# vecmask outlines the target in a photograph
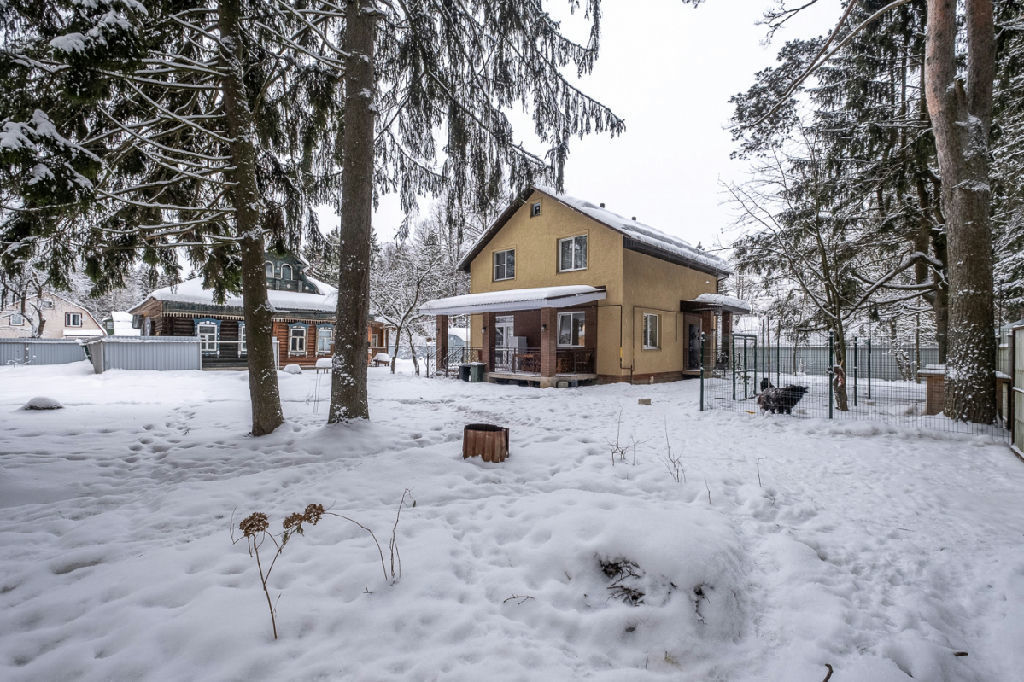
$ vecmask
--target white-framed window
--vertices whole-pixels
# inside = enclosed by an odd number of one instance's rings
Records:
[[[19,313],[14,313],[10,315],[9,322],[10,326],[21,326],[25,324],[25,319],[23,315]]]
[[[587,269],[587,235],[581,235],[558,240],[558,253],[559,263],[558,268],[560,272],[583,270]]]
[[[646,350],[655,350],[660,348],[660,314],[643,313],[643,348]]]
[[[40,299],[39,301],[41,309],[53,309],[55,304],[53,300],[45,299]]]
[[[289,355],[306,355],[306,340],[307,330],[305,326],[301,325],[297,325],[289,327]]]
[[[292,278],[292,270],[291,266],[287,264],[283,264],[281,267],[281,279],[283,280],[290,281]]]
[[[240,357],[247,354],[247,345],[245,333],[246,327],[244,322],[240,321],[238,324],[238,354]]]
[[[541,202],[537,201],[539,202],[535,202],[531,205],[530,212],[530,218],[535,217],[541,215]]]
[[[558,314],[558,341],[557,345],[560,347],[583,347],[585,344],[585,312],[565,312]]]
[[[216,355],[218,351],[219,331],[219,325],[216,320],[196,320],[195,334],[200,337],[201,345],[201,353],[208,355]]]
[[[266,278],[270,279],[274,278],[274,264],[270,261],[266,261],[265,264]]]
[[[316,346],[318,354],[329,354],[331,350],[331,346],[333,339],[333,327],[330,325],[319,325],[317,328],[317,344]]]
[[[493,280],[498,281],[512,279],[515,277],[515,253],[514,249],[495,251],[493,256],[494,268]]]
[[[81,313],[69,312],[65,312],[65,327],[82,327],[82,317]]]

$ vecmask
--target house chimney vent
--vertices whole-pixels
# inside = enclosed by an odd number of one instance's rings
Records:
[[[605,202],[601,202],[600,204],[600,208],[605,208]]]
[[[636,216],[632,216],[631,220],[636,221]]]

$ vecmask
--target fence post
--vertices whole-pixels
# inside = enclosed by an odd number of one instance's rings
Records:
[[[872,348],[871,339],[870,335],[867,341],[867,397],[870,401],[871,397],[871,362]]]
[[[704,394],[705,388],[704,383],[705,379],[704,360],[706,333],[701,331],[700,367],[699,365],[700,375],[699,402],[699,411],[704,411]]]
[[[777,339],[776,350],[776,385],[781,387],[781,353],[780,349],[781,345],[781,333]]]
[[[834,332],[830,330],[828,340],[828,370],[827,374],[828,380],[828,418],[833,420],[834,398]]]
[[[754,349],[753,386],[752,390],[756,393],[759,389],[758,376],[758,341],[756,337],[753,340]],[[745,395],[745,399],[750,396]]]
[[[734,334],[730,336],[731,344],[730,361],[732,372],[732,398],[734,402],[736,399],[736,371],[735,338]]]
[[[854,356],[853,360],[854,378],[853,384],[854,400],[854,405],[858,406],[858,377],[859,373],[858,352],[859,348],[858,339],[855,335],[854,340]]]

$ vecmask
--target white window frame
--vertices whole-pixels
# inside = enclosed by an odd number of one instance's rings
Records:
[[[217,354],[219,346],[219,325],[209,321],[201,322],[196,323],[195,331],[197,336],[201,338],[201,352],[204,354]],[[204,328],[212,329],[214,333],[203,332]]]
[[[557,317],[556,340],[558,348],[581,348],[585,347],[586,341],[586,314],[582,311],[572,311],[568,312],[559,312]],[[573,327],[572,326],[572,320],[578,317],[582,319],[581,328],[583,332],[578,339],[579,344],[561,343],[563,319],[569,319],[569,334],[571,339]]]
[[[541,215],[542,205],[540,201],[536,201],[531,204],[530,213],[531,218]]]
[[[292,274],[292,267],[286,263],[281,266],[281,274],[280,279],[284,281],[290,281],[293,279]],[[287,267],[287,277],[285,275]]]
[[[303,326],[293,326],[289,328],[289,356],[307,355],[307,328]],[[301,348],[295,348],[296,344],[301,346]],[[296,332],[302,332],[298,335]],[[294,342],[301,342],[297,344]]]
[[[515,279],[515,248],[511,249],[505,249],[493,252],[492,259],[492,277],[495,282]],[[498,277],[499,265],[498,261],[499,257],[503,257],[501,267],[504,274],[503,276]],[[508,254],[511,254],[511,275],[509,272]]]
[[[269,279],[275,278],[275,270],[274,263],[269,260],[265,262],[266,277]]]
[[[247,346],[245,334],[245,328],[246,326],[244,321],[240,321],[238,324],[238,356],[240,357],[247,354]]]
[[[643,350],[660,350],[660,315],[656,313],[643,313]],[[652,344],[651,333],[652,329],[650,323],[651,318],[654,320],[653,333],[654,338]]]
[[[588,235],[575,235],[575,236],[559,239],[558,244],[557,256],[558,262],[558,272],[565,272],[582,271],[588,268],[589,253],[588,252]],[[563,244],[569,244],[569,250],[571,267],[563,268],[562,254],[563,248]],[[582,240],[584,245],[583,250],[582,265],[576,262],[576,250],[575,245],[577,240]]]
[[[74,312],[65,312],[65,327],[82,327],[82,313]],[[75,321],[77,315],[77,324]]]
[[[54,309],[55,305],[53,300],[47,299],[40,299],[40,307],[43,309]]]
[[[9,324],[12,326],[24,326],[25,322],[25,317],[20,313],[12,313],[9,317]]]
[[[329,355],[331,351],[331,345],[333,341],[333,326],[329,325],[318,325],[316,335],[316,350],[317,354]],[[321,339],[326,338],[326,348],[321,348]],[[325,338],[322,332],[326,332],[326,336]]]

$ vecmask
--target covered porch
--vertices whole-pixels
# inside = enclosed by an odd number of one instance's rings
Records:
[[[576,385],[597,380],[597,302],[606,298],[605,288],[581,285],[502,291],[453,297],[431,301],[420,307],[421,312],[436,316],[436,350],[438,371],[458,370],[453,366],[463,362],[482,362],[488,380],[535,384],[542,387]],[[448,318],[454,315],[480,315],[481,338],[473,339],[475,347],[462,349],[455,358],[448,348]]]
[[[686,357],[684,361],[684,374],[698,376],[701,365],[710,370],[723,370],[729,367],[729,355],[735,319],[738,315],[751,313],[750,304],[744,300],[723,294],[712,294],[704,293],[691,300],[680,301],[680,310],[683,315],[687,341]],[[700,358],[700,334],[703,330],[706,334],[707,342],[704,347],[704,357]]]

